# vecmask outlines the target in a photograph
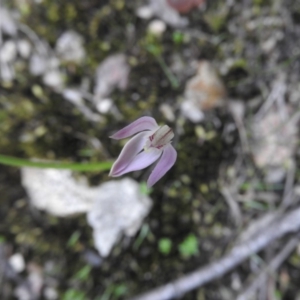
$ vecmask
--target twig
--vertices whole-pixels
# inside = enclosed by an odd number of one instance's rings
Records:
[[[280,108],[280,103],[285,100],[284,99],[285,94],[287,88],[285,82],[285,78],[282,77],[284,76],[280,76],[277,80],[274,81],[271,91],[268,97],[262,106],[256,114],[255,117],[256,120],[260,120],[267,112],[273,106],[274,102],[278,102],[277,103]],[[287,117],[287,113],[285,109],[279,113],[284,121]]]
[[[236,126],[238,130],[238,132],[240,139],[243,152],[244,153],[251,153],[248,139],[247,135],[247,131],[244,123],[243,116],[243,112],[242,114],[238,112],[235,108],[242,104],[238,104],[238,102],[231,102],[231,104],[229,107],[234,120]]]
[[[232,197],[231,193],[228,188],[224,187],[220,191],[224,198],[226,202],[230,209],[230,211],[236,225],[241,225],[242,219],[242,214],[239,206],[236,200]]]
[[[261,284],[267,280],[268,274],[273,272],[277,270],[280,266],[291,253],[299,243],[299,238],[294,237],[288,242],[282,250],[278,253],[265,270],[261,272],[259,276],[256,276],[256,278],[248,288],[241,294],[237,297],[237,300],[245,300],[249,299],[255,295],[255,293],[261,285]]]
[[[2,32],[2,22],[4,21],[0,20],[0,47],[1,49],[3,39]],[[3,8],[2,5],[2,0],[0,0],[0,13]]]
[[[4,289],[3,288],[4,278],[5,269],[6,259],[4,251],[4,244],[2,244],[4,243],[0,244],[0,290]],[[1,1],[0,3],[1,5]]]
[[[242,244],[236,246],[226,255],[222,258],[179,279],[162,286],[142,295],[132,298],[132,300],[167,300],[184,294],[194,289],[198,288],[211,281],[220,277],[238,265],[253,254],[263,249],[271,243],[289,233],[298,231],[300,228],[300,207],[290,212],[286,213],[277,220],[273,225],[258,233],[256,237]]]
[[[50,53],[54,56],[54,54],[50,46],[48,46],[48,44],[42,42],[38,35],[37,35],[35,31],[33,31],[30,27],[25,24],[20,23],[19,26],[20,31],[24,33],[34,44],[39,53],[39,54],[48,56],[49,52]]]
[[[295,162],[292,160],[291,160],[288,171],[287,172],[286,178],[283,195],[283,199],[281,203],[281,207],[285,209],[290,206],[295,199],[293,187],[295,178],[296,170]]]

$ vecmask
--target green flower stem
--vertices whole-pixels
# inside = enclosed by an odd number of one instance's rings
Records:
[[[26,167],[43,168],[66,169],[76,171],[108,171],[111,167],[113,162],[109,161],[93,163],[82,163],[60,162],[54,161],[52,162],[33,161],[4,155],[0,155],[0,164],[2,164],[17,167]]]

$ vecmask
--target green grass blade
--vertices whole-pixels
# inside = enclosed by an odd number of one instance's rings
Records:
[[[51,162],[33,161],[30,160],[13,157],[4,155],[0,155],[0,164],[2,164],[17,167],[25,167],[46,168],[63,169],[67,169],[75,171],[106,171],[110,169],[112,165],[113,162],[109,161],[93,163],[82,163],[60,162],[55,161]]]

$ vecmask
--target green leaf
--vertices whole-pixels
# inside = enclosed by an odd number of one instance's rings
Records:
[[[116,298],[120,298],[118,297],[125,295],[127,292],[127,288],[125,284],[120,284],[116,286],[113,293]]]
[[[178,31],[174,31],[176,32],[173,32],[172,37],[174,43],[177,44],[182,44],[184,40],[184,36],[182,32]]]
[[[143,224],[143,225],[138,236],[135,241],[133,247],[134,250],[137,250],[140,246],[149,233],[150,231],[150,229],[148,224]]]
[[[77,242],[78,241],[81,234],[80,231],[76,230],[78,231],[73,232],[73,233],[70,237],[67,243],[67,246],[72,248],[73,247],[74,247]]]
[[[88,278],[90,274],[91,270],[91,266],[87,265],[85,266],[81,269],[74,275],[74,279],[78,279],[82,281],[86,281]]]
[[[158,247],[160,252],[165,255],[168,255],[170,253],[172,246],[172,241],[168,238],[161,238],[159,241]]]
[[[86,298],[86,296],[84,292],[76,290],[77,289],[68,289],[63,295],[62,300],[85,300]]]
[[[189,234],[185,239],[179,246],[179,251],[181,255],[185,258],[188,258],[194,255],[198,254],[198,242],[196,236],[193,234]]]

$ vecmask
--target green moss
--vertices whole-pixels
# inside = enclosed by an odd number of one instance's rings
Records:
[[[74,21],[72,20],[76,19],[78,13],[76,7],[71,3],[67,3],[65,9],[65,16],[67,21]]]
[[[48,7],[47,11],[47,15],[48,19],[52,22],[57,22],[59,20],[60,16],[60,8],[58,4],[54,3],[53,3]]]
[[[204,18],[207,23],[211,29],[212,31],[216,32],[216,33],[221,31],[225,25],[226,23],[227,15],[221,12],[219,13],[213,14],[211,13],[205,16]]]

